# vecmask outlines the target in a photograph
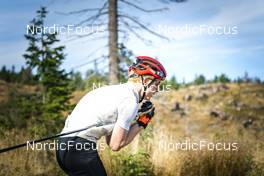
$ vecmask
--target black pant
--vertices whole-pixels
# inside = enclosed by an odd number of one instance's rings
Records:
[[[59,146],[57,150],[56,151],[56,155],[59,166],[63,169],[65,173],[71,176],[106,176],[107,174],[96,149],[96,143],[87,140],[79,137],[65,137],[63,138],[59,138],[58,142]]]

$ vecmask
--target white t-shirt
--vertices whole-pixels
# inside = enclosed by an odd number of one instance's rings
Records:
[[[107,86],[96,89],[86,94],[78,103],[72,112],[67,118],[63,129],[61,133],[64,133],[83,128],[93,125],[98,124],[102,125],[98,127],[93,127],[81,132],[70,134],[66,137],[73,136],[78,136],[89,140],[96,141],[101,137],[105,135],[110,135],[113,129],[116,124],[126,130],[129,130],[131,123],[135,118],[137,114],[138,110],[138,105],[139,99],[138,94],[135,87],[132,83],[126,83],[124,84]]]

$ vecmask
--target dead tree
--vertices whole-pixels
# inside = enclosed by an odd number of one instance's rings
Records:
[[[96,13],[84,19],[79,21],[75,26],[89,26],[100,25],[104,27],[104,31],[108,31],[108,36],[104,36],[97,38],[93,38],[93,40],[108,38],[108,45],[109,71],[109,83],[114,84],[118,83],[119,79],[119,70],[120,72],[119,63],[120,62],[119,55],[119,44],[125,43],[120,41],[121,39],[126,40],[130,34],[131,34],[138,38],[148,45],[152,43],[152,41],[143,37],[139,31],[147,31],[155,36],[169,41],[167,37],[163,36],[149,28],[149,25],[141,21],[139,17],[130,15],[130,14],[122,12],[118,6],[128,6],[144,13],[162,12],[168,9],[166,8],[150,9],[146,9],[137,4],[140,1],[118,0],[106,0],[100,8],[88,8],[76,11],[65,13],[59,13],[65,15],[88,14],[95,12]],[[82,35],[74,35],[73,38],[74,40],[80,38],[88,37],[92,37],[98,31],[93,31],[89,33]],[[175,2],[183,2],[186,0],[158,0],[164,3]]]
[[[118,83],[119,73],[118,75],[119,67],[118,48],[118,27],[117,8],[117,0],[110,0],[108,1],[109,5],[108,7],[109,11],[109,15],[108,19],[109,23],[108,24],[109,38],[108,43],[109,41],[109,81],[111,84],[115,84]]]

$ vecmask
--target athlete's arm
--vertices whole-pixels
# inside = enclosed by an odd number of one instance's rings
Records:
[[[144,128],[141,127],[140,128],[138,124],[131,124],[131,123],[135,118],[138,112],[138,105],[134,98],[128,97],[122,100],[119,104],[117,109],[118,115],[117,120],[113,129],[110,140],[109,144],[110,148],[114,151],[118,151],[119,150],[123,147],[130,143],[133,139],[139,132],[139,131]]]
[[[132,124],[129,130],[129,131],[123,128],[118,125],[115,125],[115,126],[112,133],[109,143],[109,145],[113,152],[114,151],[118,151],[123,147],[129,144],[139,132],[143,129],[145,129],[142,127],[137,125],[139,124],[135,123],[133,124]]]

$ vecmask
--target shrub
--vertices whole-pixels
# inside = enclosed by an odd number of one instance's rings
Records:
[[[146,153],[143,151],[138,151],[137,153],[133,154],[129,152],[124,152],[123,150],[123,152],[116,154],[112,154],[111,159],[111,171],[110,175],[115,176],[150,176],[154,175],[153,170],[152,164],[150,161],[150,155]]]
[[[240,144],[238,150],[231,151],[219,150],[213,150],[191,151],[187,153],[182,162],[179,175],[182,176],[186,175],[191,176],[195,176],[199,175],[206,176],[246,176],[254,174],[255,172],[260,173],[260,170],[256,170],[256,166],[253,157],[252,153],[247,145]]]

